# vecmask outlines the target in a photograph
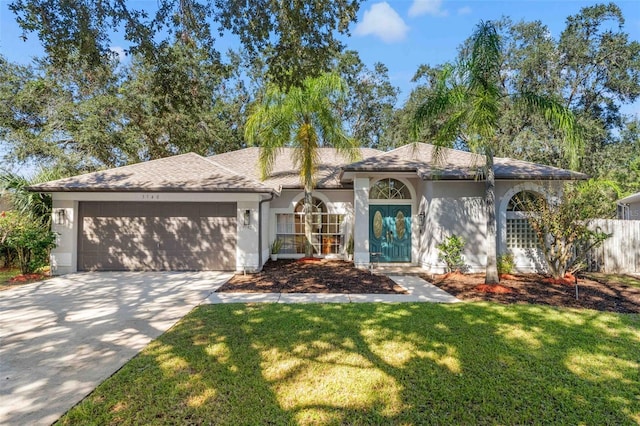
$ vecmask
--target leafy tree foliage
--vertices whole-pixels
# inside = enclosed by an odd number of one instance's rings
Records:
[[[0,250],[6,248],[15,252],[21,272],[25,274],[34,272],[38,269],[48,264],[49,249],[55,247],[56,235],[46,227],[31,218],[16,211],[10,211],[8,212],[0,212]]]
[[[236,149],[243,145],[242,130],[246,93],[237,87],[238,79],[231,78],[231,67],[210,60],[198,46],[177,40],[174,44],[166,43],[157,53],[163,58],[147,62],[143,56],[135,56],[128,65],[112,62],[92,71],[90,79],[83,70],[69,66],[62,71],[42,61],[30,67],[13,65],[4,60],[0,61],[0,95],[8,106],[0,116],[0,135],[8,146],[9,156],[19,162],[33,159],[43,163],[53,164],[72,173],[122,165],[191,151],[205,155]]]
[[[329,68],[331,60],[342,48],[342,44],[336,37],[336,33],[347,34],[349,25],[355,18],[359,5],[358,0],[321,0],[278,2],[268,0],[238,1],[159,0],[154,15],[123,0],[103,0],[76,2],[57,0],[14,0],[9,7],[15,14],[25,36],[33,31],[37,34],[53,64],[61,68],[68,64],[74,56],[78,55],[86,60],[86,70],[102,65],[110,55],[111,40],[109,35],[112,31],[121,30],[130,46],[130,53],[144,57],[147,61],[154,60],[164,40],[158,41],[159,35],[165,33],[171,38],[197,42],[213,61],[219,56],[214,46],[216,37],[231,33],[239,36],[241,43],[252,57],[266,53],[270,80],[283,88],[301,84],[305,76],[318,75]]]
[[[52,169],[42,170],[30,179],[15,173],[5,171],[0,174],[0,195],[7,196],[13,208],[19,215],[27,217],[35,223],[39,224],[48,229],[51,224],[51,219],[52,199],[50,194],[30,192],[28,188],[34,184],[62,178],[63,176],[58,170]]]
[[[388,68],[380,62],[374,64],[373,69],[369,69],[360,59],[356,51],[347,51],[337,57],[334,68],[342,77],[348,87],[344,105],[341,107],[342,116],[348,131],[360,146],[366,146],[374,148],[383,149],[393,146],[392,137],[390,133],[395,105],[400,90],[389,82]]]
[[[599,184],[592,182],[583,184],[568,184],[556,191],[548,190],[550,201],[541,198],[520,200],[523,204],[522,210],[530,212],[527,218],[538,239],[538,246],[542,252],[548,268],[553,277],[557,279],[563,278],[567,272],[574,272],[585,267],[586,258],[590,250],[602,243],[609,235],[600,231],[592,226],[593,219],[603,216],[602,204],[594,203],[606,188]]]
[[[319,161],[318,149],[324,146],[331,146],[351,161],[356,160],[359,155],[356,142],[345,133],[340,118],[335,112],[337,105],[343,102],[347,89],[341,78],[335,74],[326,74],[315,78],[307,77],[301,87],[293,87],[286,93],[275,85],[269,87],[261,103],[257,104],[246,125],[245,136],[249,143],[261,145],[259,158],[262,178],[266,179],[272,171],[275,159],[285,146],[294,148],[292,159],[295,166],[300,172],[300,179],[304,189],[305,235],[305,255],[310,258],[313,254],[312,239],[312,193]]]

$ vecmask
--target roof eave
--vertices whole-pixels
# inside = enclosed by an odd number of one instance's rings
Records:
[[[58,187],[42,187],[32,186],[25,188],[31,192],[47,193],[62,192],[85,192],[89,193],[100,192],[143,192],[166,193],[186,192],[193,193],[265,193],[279,195],[280,192],[276,189],[268,188],[218,188],[214,189],[198,188],[171,187],[155,188],[145,188],[133,187],[129,188],[107,187],[88,187],[80,188]]]

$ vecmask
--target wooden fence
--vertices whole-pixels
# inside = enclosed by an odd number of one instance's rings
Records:
[[[598,219],[592,223],[593,229],[598,229],[606,233],[611,235],[602,245],[591,251],[589,262],[589,269],[593,271],[598,271],[610,273],[640,273],[640,220],[626,220]]]

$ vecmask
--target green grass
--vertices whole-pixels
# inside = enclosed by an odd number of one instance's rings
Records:
[[[590,272],[580,274],[586,277],[593,280],[608,284],[620,284],[640,288],[640,278],[635,277],[628,275],[610,274]]]
[[[20,270],[18,269],[0,269],[0,289],[3,289],[2,288],[10,285],[9,280],[14,277],[20,274]]]
[[[322,424],[636,424],[640,423],[640,315],[625,315],[583,310],[564,310],[541,306],[476,303],[451,305],[424,304],[212,305],[199,307],[142,352],[61,419],[62,424],[226,424],[230,425],[291,424],[309,425]]]

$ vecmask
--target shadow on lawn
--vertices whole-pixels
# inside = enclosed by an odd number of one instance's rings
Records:
[[[639,317],[586,311],[558,310],[546,307],[481,304],[448,305],[422,304],[304,305],[218,305],[199,308],[120,371],[118,383],[107,381],[86,402],[85,411],[91,412],[95,405],[106,404],[107,423],[146,422],[244,424],[342,424],[557,423],[632,424],[640,422]],[[151,412],[162,417],[144,418],[144,407],[154,403],[167,405]]]

